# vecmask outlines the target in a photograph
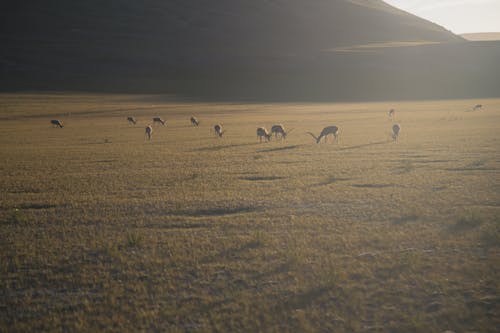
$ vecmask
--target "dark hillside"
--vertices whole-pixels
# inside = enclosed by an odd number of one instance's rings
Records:
[[[338,81],[350,82],[356,86],[374,78],[367,77],[366,69],[377,67],[376,75],[387,73],[383,69],[393,65],[394,50],[381,50],[364,54],[337,52],[337,48],[376,43],[419,41],[425,43],[464,44],[463,39],[436,25],[394,8],[379,0],[321,0],[315,1],[293,0],[224,0],[216,1],[200,0],[90,1],[80,2],[51,0],[42,2],[28,1],[1,5],[1,33],[0,69],[3,79],[0,84],[0,90],[25,90],[34,89],[181,93],[193,96],[221,98],[261,98],[274,96],[269,91],[276,90],[277,98],[297,98],[295,91],[300,91],[304,98],[371,98],[366,91],[352,91],[336,86]],[[391,72],[408,71],[412,64],[396,61],[403,68],[393,67]],[[389,98],[393,91],[381,91],[381,98]],[[424,66],[434,67],[434,58],[428,65],[423,59]],[[424,48],[419,55],[426,56],[429,48]],[[432,56],[448,51],[430,51]],[[449,61],[446,59],[436,59],[437,63]],[[313,81],[303,85],[308,76]],[[324,76],[335,76],[334,82]],[[334,94],[326,87],[334,86]],[[387,60],[380,54],[389,54]],[[226,93],[231,88],[231,97]]]

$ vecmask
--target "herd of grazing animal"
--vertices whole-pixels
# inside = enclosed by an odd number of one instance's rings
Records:
[[[264,140],[265,142],[269,142],[274,134],[275,139],[285,140],[288,134],[292,132],[293,129],[286,131],[284,126],[281,124],[272,125],[270,133],[265,127],[258,127],[256,133],[260,143]],[[339,138],[339,127],[332,125],[323,128],[319,135],[317,136],[311,132],[307,132],[307,134],[311,135],[317,143],[320,143],[323,137],[326,143],[328,136],[332,136],[332,142],[337,142]],[[145,127],[145,137],[147,140],[151,140],[153,132],[153,125],[158,123],[165,127],[166,121],[159,117],[152,118],[153,122]],[[395,123],[392,127],[392,138],[394,142],[397,142],[401,131],[401,124]],[[222,138],[226,131],[223,129],[222,124],[218,123],[212,127],[217,138]],[[53,127],[63,128],[64,126],[62,121],[57,119],[53,119],[49,121]],[[201,124],[195,116],[191,116],[190,121],[192,126],[197,127]],[[395,109],[390,109],[387,114],[394,123],[395,120]],[[137,121],[134,117],[130,116],[127,119],[128,123],[132,125],[136,125]],[[473,111],[483,109],[483,104],[476,104],[472,109]]]
[[[271,127],[271,132],[268,132],[265,127],[259,127],[256,132],[260,143],[264,139],[266,143],[270,141],[274,133],[275,139],[285,140],[288,134],[292,132],[293,129],[286,131],[285,128],[282,124],[276,124]],[[327,138],[330,134],[333,138],[333,142],[337,141],[339,134],[339,128],[336,126],[326,126],[317,137],[312,132],[306,132],[309,134],[315,139],[317,143],[320,143],[321,139],[324,138],[327,143]],[[217,137],[222,138],[226,131],[223,129],[222,124],[218,123],[213,128],[214,132]],[[153,125],[150,124],[145,127],[145,139],[151,140],[153,132]],[[395,124],[393,127],[393,138],[396,142],[401,128],[399,124]],[[158,123],[165,127],[166,121],[159,117],[153,117],[153,124]],[[50,121],[53,126],[63,128],[63,123],[59,120],[55,119]],[[189,120],[193,126],[198,127],[200,123],[196,117],[192,116]],[[128,116],[127,120],[129,124],[136,125],[137,121],[134,117]],[[392,108],[389,112],[391,119],[394,114],[394,110]]]

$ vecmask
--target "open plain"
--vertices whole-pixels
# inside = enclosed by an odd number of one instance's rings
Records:
[[[162,96],[67,94],[0,94],[0,332],[44,331],[297,332],[497,332],[500,325],[500,100],[460,100],[417,102],[275,104],[189,103]],[[292,130],[286,140],[259,143],[255,128],[265,126],[268,130],[277,122]],[[327,125],[338,125],[341,134],[338,142],[317,143],[306,132],[318,133]],[[166,120],[166,126],[154,124],[151,141],[146,140],[144,130],[156,115]],[[392,122],[402,125],[397,144],[391,137]],[[219,122],[226,131],[220,139],[210,129]],[[50,119],[62,120],[64,128],[51,127]],[[201,126],[192,127],[190,116],[196,115]],[[137,118],[137,126],[127,123],[128,115]],[[386,113],[393,107],[396,111],[393,120]],[[481,110],[471,111],[478,102],[484,106]]]

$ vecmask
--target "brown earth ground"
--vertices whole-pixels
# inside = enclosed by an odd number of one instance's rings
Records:
[[[468,100],[342,104],[213,104],[179,102],[156,96],[57,94],[2,94],[0,98],[0,332],[51,331],[296,332],[497,332],[500,325],[499,273],[500,209],[500,100]],[[275,122],[293,130],[286,140],[259,144],[255,133],[257,126],[271,127]],[[317,133],[327,124],[341,127],[340,142],[316,144],[306,131]],[[155,115],[166,119],[166,127],[155,125],[151,142],[144,139],[144,128]],[[389,108],[396,108],[395,119],[402,127],[399,142],[392,142]],[[209,129],[219,121],[227,131],[223,139],[216,138]],[[51,128],[50,118],[63,120],[65,128]],[[189,117],[196,114],[201,123],[199,128],[190,126]],[[128,125],[126,116],[136,116],[139,124]],[[481,110],[471,111],[478,102],[484,106]]]

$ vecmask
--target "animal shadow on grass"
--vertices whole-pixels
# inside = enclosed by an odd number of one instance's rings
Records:
[[[243,177],[239,178],[242,180],[253,181],[269,181],[286,179],[286,177],[274,176],[249,176],[247,177]]]
[[[288,150],[292,150],[300,147],[302,145],[293,145],[291,146],[279,147],[273,148],[271,148],[259,150],[257,151],[263,153],[271,152],[284,151]]]
[[[484,160],[478,160],[473,162],[472,162],[467,165],[461,167],[447,168],[444,170],[449,171],[493,171],[498,170],[498,168],[485,166],[486,161]]]
[[[394,224],[398,224],[396,225],[403,224],[412,222],[416,222],[419,218],[417,215],[413,214],[409,215],[404,215],[400,217],[393,219],[392,222]]]
[[[394,187],[397,185],[391,184],[353,184],[350,186],[358,188],[381,188]]]
[[[344,181],[348,181],[352,179],[350,178],[343,177],[329,176],[324,181],[314,184],[311,185],[311,187],[316,187],[330,185],[339,182]]]
[[[235,144],[223,145],[209,146],[197,148],[191,151],[195,152],[212,151],[217,151],[226,149],[233,148],[241,147],[258,145],[260,143],[243,143],[241,144]]]
[[[232,215],[244,213],[248,213],[261,210],[261,207],[245,206],[239,206],[237,207],[218,207],[198,209],[188,210],[175,211],[171,213],[171,215],[184,216],[194,217],[213,216],[219,216]]]
[[[447,229],[449,232],[456,233],[471,231],[479,226],[484,223],[484,217],[480,214],[476,212],[470,212],[461,216],[456,220],[454,224],[449,225]]]
[[[384,141],[372,142],[373,143],[362,144],[353,146],[343,147],[339,149],[341,150],[347,150],[358,149],[373,146],[378,145],[387,144],[392,142],[392,140],[385,140]]]

